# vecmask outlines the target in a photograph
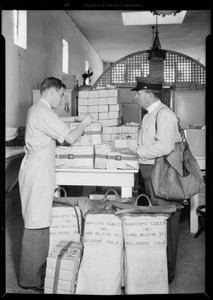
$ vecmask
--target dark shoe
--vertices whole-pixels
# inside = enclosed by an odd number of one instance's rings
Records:
[[[22,289],[27,290],[36,291],[34,292],[43,293],[44,291],[44,286],[34,287],[26,287],[20,286]]]

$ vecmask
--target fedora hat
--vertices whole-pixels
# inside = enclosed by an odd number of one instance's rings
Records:
[[[144,90],[144,89],[156,91],[161,91],[162,89],[163,80],[161,79],[149,77],[135,77],[137,83],[135,87],[130,90],[133,91]]]

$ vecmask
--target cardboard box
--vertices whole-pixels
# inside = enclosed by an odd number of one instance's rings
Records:
[[[53,294],[53,290],[54,289],[50,288],[45,287],[44,290],[44,294]],[[57,294],[72,294],[70,292],[61,290],[57,290]]]
[[[90,105],[98,105],[98,99],[96,98],[89,98],[87,102],[89,106]]]
[[[103,120],[99,119],[100,124],[101,122],[102,127],[107,126],[108,126],[108,120],[106,119]]]
[[[109,108],[109,106],[107,105],[98,105],[98,112],[108,112]]]
[[[59,293],[63,294],[65,293],[74,294],[77,274],[79,268],[80,260],[82,256],[83,247],[81,242],[76,242],[64,240],[60,240],[54,248],[49,253],[47,259],[47,263],[44,287],[45,285],[45,293],[55,293],[59,294]]]
[[[137,141],[138,140],[128,139],[129,140],[125,139],[113,139],[111,143],[112,147],[113,150],[116,151],[127,149],[128,149],[128,142],[132,147],[136,147],[138,146]]]
[[[112,135],[110,134],[102,134],[102,142],[108,142],[112,141]]]
[[[129,133],[130,134],[138,133],[139,129],[139,126],[124,125],[122,127],[122,133],[127,134]]]
[[[78,100],[78,104],[79,106],[84,105],[88,105],[88,98],[79,98]]]
[[[83,91],[79,91],[78,96],[79,94],[79,98],[88,98],[89,96],[89,91],[85,91],[87,90]]]
[[[70,293],[71,294],[75,293],[74,292],[74,287],[75,283],[73,281],[69,281],[61,280],[59,279],[57,283],[57,289],[56,291],[58,294],[57,290],[65,291]],[[52,289],[52,293],[53,291],[54,279],[46,277],[45,278],[45,282],[44,284],[45,288]]]
[[[110,97],[118,97],[119,95],[119,90],[117,89],[108,89],[107,92],[107,96]]]
[[[92,134],[97,133],[95,134],[100,133],[101,133],[101,124],[100,122],[96,122],[91,124],[85,128],[84,133],[85,134],[87,133]]]
[[[107,97],[108,96],[108,92],[105,88],[105,90],[98,90],[98,96],[99,98],[103,97]]]
[[[121,115],[120,111],[110,111],[108,115],[109,119],[115,119],[120,118]]]
[[[80,114],[84,113],[82,114],[87,114],[88,110],[88,106],[85,106],[81,105],[83,106],[78,106],[78,111]]]
[[[115,97],[108,97],[108,105],[115,105],[119,103],[119,98]]]
[[[113,126],[112,129],[112,133],[115,134],[120,134],[122,131],[122,126]]]
[[[110,145],[104,144],[99,146],[95,146],[95,168],[106,169],[139,169],[139,166],[137,160],[138,160],[138,156],[136,155],[127,153],[123,154],[117,151],[113,151]]]
[[[102,98],[98,98],[98,105],[108,105],[108,99],[106,98],[100,97]]]
[[[108,112],[99,112],[99,118],[98,116],[99,120],[109,119],[108,118]]]
[[[116,126],[120,124],[121,123],[121,119],[119,118],[115,119],[108,119],[108,123],[107,121],[108,126]]]
[[[109,111],[120,111],[121,109],[121,108],[120,104],[116,104],[114,105],[109,105]]]
[[[103,134],[112,134],[113,132],[113,127],[103,126],[102,131]]]
[[[74,276],[74,272],[71,270],[66,270],[60,269],[59,272],[59,278],[62,280],[68,281],[72,281]],[[55,275],[55,268],[46,268],[46,271],[45,276],[51,279],[54,279]]]
[[[98,98],[98,91],[96,90],[92,90],[88,91],[89,93],[89,98]]]
[[[88,113],[97,113],[98,111],[98,106],[96,105],[92,105],[90,106],[89,104],[88,109]]]

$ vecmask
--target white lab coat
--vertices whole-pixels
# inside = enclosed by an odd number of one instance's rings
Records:
[[[56,140],[62,143],[70,130],[58,117],[44,100],[40,99],[37,103],[31,107],[28,113],[25,136],[25,156],[21,164],[19,172],[19,184],[23,217],[24,221],[24,227],[30,229],[50,227],[52,204],[54,194],[55,184],[55,154]]]

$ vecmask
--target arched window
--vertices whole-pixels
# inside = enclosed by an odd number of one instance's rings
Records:
[[[94,84],[92,88],[96,88],[99,86],[105,86],[108,84],[116,86],[117,88],[122,87],[133,87],[135,84],[135,77],[148,76],[150,71],[150,62],[148,59],[147,49],[143,51],[137,52],[124,57],[109,66],[101,75]],[[194,59],[188,56],[178,52],[167,50],[166,57],[163,63],[163,76],[165,84],[171,85],[178,84],[189,84],[196,89],[200,90],[205,88],[206,80],[206,68],[200,63]],[[156,69],[158,66],[156,63]],[[153,63],[152,66],[153,69]]]

